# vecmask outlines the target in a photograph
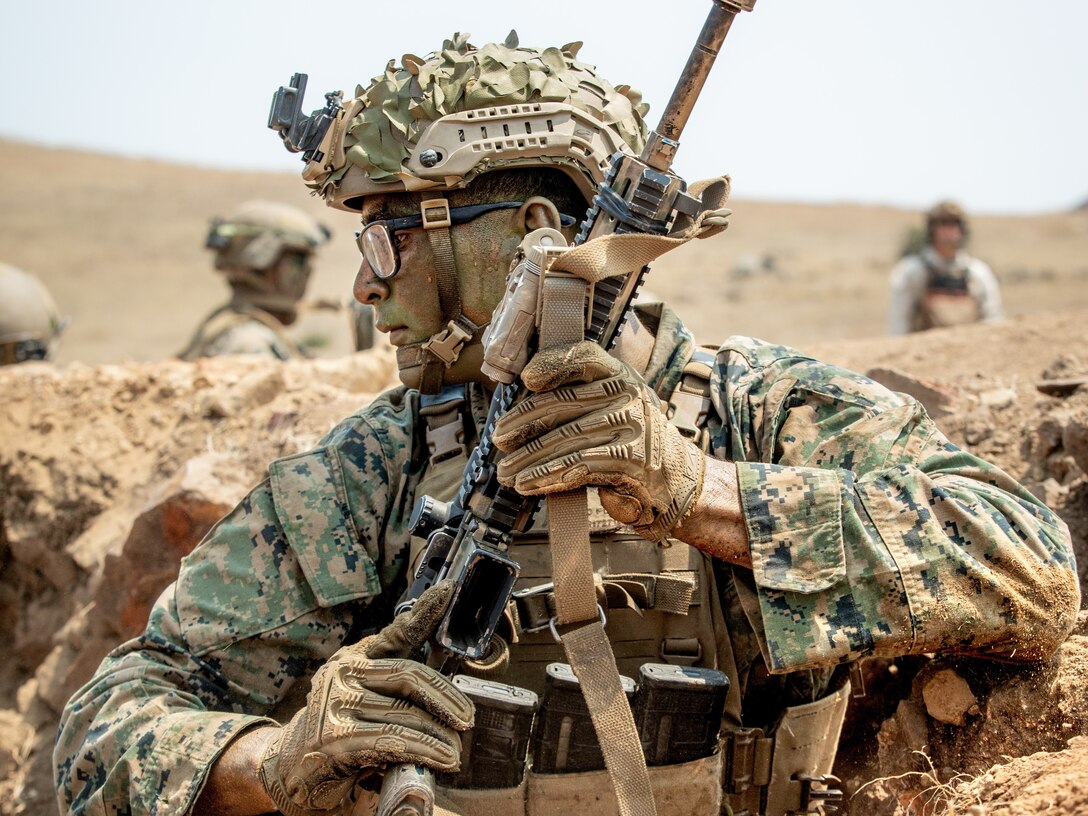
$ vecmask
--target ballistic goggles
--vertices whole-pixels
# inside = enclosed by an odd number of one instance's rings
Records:
[[[450,208],[446,199],[434,199],[421,202],[420,213],[401,217],[371,221],[355,234],[359,249],[378,279],[387,280],[395,276],[400,266],[400,257],[394,237],[400,231],[422,228],[429,229],[454,226],[468,222],[482,215],[495,210],[521,208],[525,202],[502,202],[454,207]],[[568,214],[560,214],[561,225],[570,227],[578,220]]]

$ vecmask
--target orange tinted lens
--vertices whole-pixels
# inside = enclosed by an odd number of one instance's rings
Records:
[[[364,228],[359,237],[358,242],[360,250],[378,278],[385,279],[395,274],[398,264],[398,257],[390,235],[385,225],[380,223],[375,223]]]

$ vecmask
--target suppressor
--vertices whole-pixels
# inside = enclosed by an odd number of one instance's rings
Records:
[[[533,739],[533,771],[539,773],[571,773],[600,770],[605,767],[600,745],[580,685],[569,664],[563,663],[550,663],[546,668],[545,687],[541,704],[541,712]],[[630,704],[635,691],[635,684],[632,678],[620,675],[620,681]]]
[[[461,735],[462,748],[461,771],[439,775],[439,784],[451,788],[488,789],[514,787],[520,784],[524,773],[533,722],[538,706],[538,695],[530,690],[494,681],[484,680],[464,675],[458,675],[453,678],[454,685],[474,702],[475,708],[475,726]]]
[[[640,666],[638,689],[633,705],[635,719],[648,766],[677,764],[708,756],[715,752],[729,683],[727,676],[719,670],[650,663]]]

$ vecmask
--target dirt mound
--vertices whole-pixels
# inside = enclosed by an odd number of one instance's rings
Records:
[[[0,813],[54,813],[49,767],[52,737],[63,702],[88,678],[108,649],[142,629],[151,603],[176,574],[178,561],[262,476],[269,460],[309,447],[336,422],[361,407],[396,380],[392,353],[379,350],[339,359],[281,363],[240,358],[97,367],[28,364],[0,369],[0,522],[0,648],[7,658],[0,667]]]
[[[240,359],[56,368],[40,363],[0,371],[0,590],[0,644],[11,658],[0,667],[0,814],[54,812],[49,753],[60,708],[110,647],[141,630],[151,603],[176,572],[178,560],[261,477],[269,460],[310,446],[338,420],[361,407],[395,378],[392,355],[378,350],[341,359],[281,364]],[[934,663],[922,657],[866,664],[869,695],[855,703],[839,769],[855,796],[850,810],[867,816],[921,812],[926,787],[941,786],[941,806],[996,804],[1012,787],[1036,795],[1008,780],[1046,765],[1070,803],[1085,790],[1088,768],[1073,772],[1086,747],[1073,738],[1088,734],[1088,632],[1085,628],[1046,666],[1016,668],[966,661]],[[1088,372],[1083,362],[1085,311],[1055,315],[1044,328],[1027,321],[809,348],[820,357],[865,371],[924,400],[952,439],[993,459],[1053,505],[1072,528],[1082,569],[1088,564],[1088,482],[1083,455],[1088,417],[1088,389],[1067,388],[1058,395],[1041,393],[1035,383],[1071,379]],[[1047,751],[1009,764],[1007,758]],[[865,786],[879,777],[900,777]]]

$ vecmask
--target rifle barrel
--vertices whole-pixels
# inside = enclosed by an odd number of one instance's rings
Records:
[[[667,169],[681,134],[704,85],[722,44],[738,11],[738,7],[715,0],[689,57],[655,131],[661,138],[650,137],[642,156],[643,161],[659,169]],[[662,152],[666,153],[668,159],[662,167]],[[661,141],[671,146],[662,150]]]

